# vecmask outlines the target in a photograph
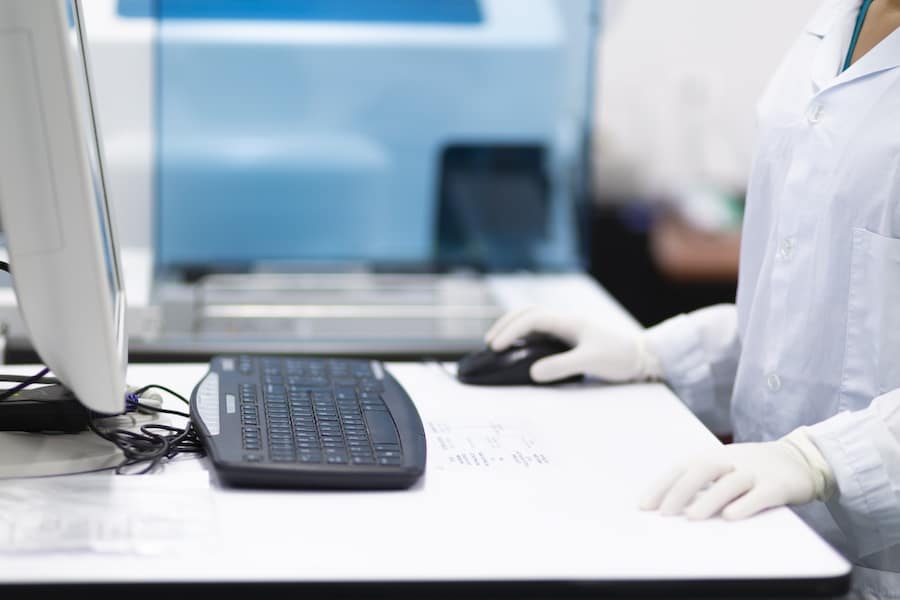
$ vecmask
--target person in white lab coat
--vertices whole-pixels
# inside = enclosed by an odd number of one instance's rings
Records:
[[[736,441],[677,466],[649,489],[641,507],[696,519],[712,517],[744,518],[770,507],[790,505],[854,564],[852,598],[900,598],[900,28],[900,0],[827,0],[813,17],[774,74],[758,105],[758,139],[747,194],[736,305],[718,305],[674,317],[644,331],[533,306],[504,315],[488,332],[486,341],[498,351],[532,330],[560,336],[575,345],[572,351],[540,360],[532,366],[532,377],[542,382],[581,372],[615,382],[662,378],[714,432],[732,431]]]

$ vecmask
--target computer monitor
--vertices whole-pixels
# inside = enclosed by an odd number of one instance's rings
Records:
[[[110,202],[106,193],[101,142],[95,117],[80,0],[3,0],[0,4],[0,215],[17,303],[32,344],[41,360],[84,406],[99,413],[116,414],[125,411],[127,348],[125,321],[126,304]],[[122,456],[116,447],[90,432],[73,436],[48,436],[0,434],[0,475],[32,475],[85,470],[114,464]]]

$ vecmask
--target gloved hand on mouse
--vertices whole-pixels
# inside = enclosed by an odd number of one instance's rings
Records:
[[[610,382],[620,382],[657,379],[662,375],[659,361],[647,348],[642,330],[622,324],[617,325],[535,306],[512,311],[499,319],[486,334],[485,340],[493,351],[503,351],[517,340],[531,333],[544,333],[558,338],[572,346],[571,350],[536,361],[531,367],[530,373],[533,380],[540,383],[554,381],[580,374],[594,376]]]
[[[828,499],[836,490],[834,473],[802,427],[773,442],[729,444],[701,453],[671,470],[651,486],[639,505],[645,510],[659,510],[664,514],[682,514],[691,519],[705,519],[719,514],[728,519],[743,519],[768,508]],[[557,337],[572,346],[572,350],[538,360],[531,367],[531,378],[538,382],[552,381],[579,374],[594,376],[610,382],[623,382],[661,379],[663,375],[659,359],[647,345],[645,331],[536,306],[511,311],[499,319],[486,334],[485,339],[491,350],[501,351],[530,333],[543,333]]]

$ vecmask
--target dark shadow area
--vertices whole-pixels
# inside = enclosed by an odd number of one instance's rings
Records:
[[[736,293],[736,282],[675,281],[665,275],[654,261],[650,249],[649,231],[656,215],[648,207],[626,208],[616,207],[595,207],[591,213],[590,274],[644,326],[651,326],[669,317],[717,303],[734,301]]]

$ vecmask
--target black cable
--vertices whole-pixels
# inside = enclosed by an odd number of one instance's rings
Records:
[[[92,413],[87,425],[92,432],[117,446],[126,457],[116,468],[116,474],[124,474],[127,468],[147,461],[147,466],[136,474],[150,473],[163,459],[170,459],[182,453],[191,453],[204,454],[205,450],[191,421],[183,428],[162,424],[148,424],[141,426],[140,432],[119,428],[106,430],[97,422],[111,416]],[[126,412],[135,408],[190,418],[189,413],[152,406],[140,403],[139,398],[145,392],[151,389],[158,389],[168,393],[189,405],[187,399],[170,389],[161,385],[149,384],[138,389],[126,398]],[[18,382],[18,384],[0,393],[0,401],[5,400],[22,390],[34,384],[60,384],[59,379],[43,377],[50,371],[46,367],[33,376],[0,375],[0,381]],[[0,261],[0,271],[10,273],[9,262]]]
[[[190,414],[185,412],[169,409],[165,409],[158,407],[137,402],[133,404],[138,408],[154,412],[161,413],[171,414],[183,417],[189,418]]]
[[[174,391],[166,387],[156,384],[150,384],[139,388],[134,391],[133,393],[138,396],[151,389],[158,389],[170,394],[180,400],[185,404],[189,404],[189,402],[186,398]]]
[[[0,393],[0,401],[5,400],[12,396],[23,389],[38,382],[49,372],[49,368],[45,367],[35,375],[25,377],[19,384]]]
[[[182,453],[193,453],[202,454],[204,450],[191,423],[184,428],[161,424],[142,425],[139,432],[118,428],[105,431],[92,420],[89,427],[98,435],[116,445],[126,457],[116,468],[117,474],[126,474],[126,469],[134,465],[146,462],[147,466],[135,474],[142,474],[153,471],[163,459],[170,459]],[[166,432],[161,434],[156,431]]]
[[[44,377],[34,380],[32,376],[8,375],[0,374],[0,382],[19,382],[30,381],[30,384],[61,384],[60,379],[53,377]]]
[[[0,393],[0,401],[4,400],[23,389],[35,383],[46,383],[57,384],[61,382],[53,378],[43,378],[43,375],[49,372],[49,368],[45,368],[36,375],[30,376],[24,376],[8,375],[0,376],[0,381],[19,382],[19,385],[13,387]],[[11,274],[9,262],[5,261],[0,261],[0,270]]]
[[[142,426],[139,432],[121,428],[105,429],[102,424],[102,420],[116,415],[109,415],[91,412],[88,421],[88,428],[97,435],[115,445],[123,452],[125,458],[116,468],[117,474],[125,474],[128,468],[141,463],[147,463],[146,467],[136,474],[147,473],[155,469],[163,459],[170,459],[182,453],[204,454],[204,449],[192,422],[182,428],[161,424],[147,424]],[[137,409],[191,418],[189,413],[150,405],[140,402],[138,398],[141,394],[150,389],[160,389],[187,403],[185,398],[166,387],[153,384],[140,388],[128,396],[126,403],[126,412]],[[0,376],[0,381],[8,378],[18,380],[18,384],[0,394],[0,401],[7,399],[29,386],[56,380],[44,377],[50,370],[46,367],[32,376]]]
[[[181,428],[159,423],[142,425],[139,432],[118,428],[106,430],[93,418],[89,424],[90,429],[96,434],[119,447],[126,458],[116,467],[116,474],[145,474],[154,470],[162,460],[171,459],[182,453],[204,454],[205,450],[192,422],[185,427]],[[172,414],[188,418],[190,414],[145,404],[134,399],[129,402],[133,407],[160,413]],[[150,384],[137,389],[129,395],[130,400],[138,397],[149,389],[160,389],[187,403],[184,397],[170,389],[160,385]],[[143,469],[135,472],[128,471],[130,468],[141,463],[147,463]]]
[[[204,454],[205,450],[193,423],[189,421],[185,427],[177,427],[160,423],[152,423],[141,426],[138,432],[122,428],[105,429],[101,421],[138,409],[152,412],[170,414],[190,419],[190,413],[159,407],[140,402],[140,395],[151,389],[158,389],[170,394],[188,405],[188,400],[176,392],[164,386],[152,384],[139,388],[127,396],[125,413],[111,415],[89,412],[88,427],[93,433],[115,445],[124,453],[124,459],[116,468],[116,474],[145,474],[155,469],[161,461],[171,459],[182,453]],[[0,375],[0,381],[19,381],[17,385],[0,393],[0,401],[6,400],[20,391],[34,384],[58,383],[57,379],[44,377],[50,369],[46,367],[32,376]],[[146,462],[145,468],[134,473],[128,473],[129,468]]]
[[[171,459],[182,453],[190,453],[201,454],[205,452],[192,423],[183,428],[162,424],[149,424],[141,426],[140,432],[118,428],[105,431],[92,420],[89,426],[94,433],[116,445],[126,457],[116,468],[116,474],[129,474],[126,470],[130,467],[142,463],[147,463],[145,468],[132,474],[146,474],[155,469],[163,459]],[[154,430],[165,431],[168,435],[159,434]]]

